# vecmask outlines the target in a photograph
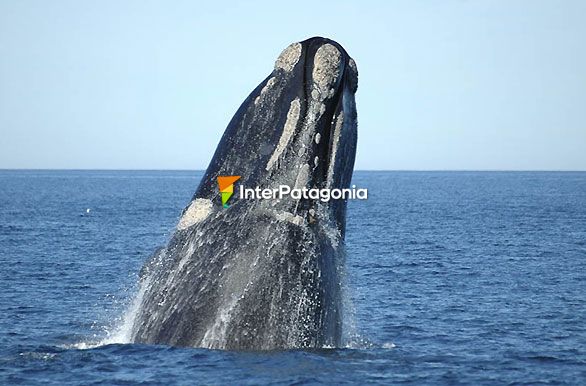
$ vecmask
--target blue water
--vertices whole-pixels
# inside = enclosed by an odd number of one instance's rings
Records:
[[[360,339],[348,348],[304,351],[236,352],[121,344],[91,346],[113,331],[136,288],[137,272],[156,246],[164,245],[203,173],[199,172],[143,171],[0,171],[0,384],[262,384],[361,383],[428,384],[586,384],[586,173],[410,172],[355,172],[354,184],[369,189],[369,200],[349,202],[347,245],[348,288],[355,308],[348,320],[354,320]]]

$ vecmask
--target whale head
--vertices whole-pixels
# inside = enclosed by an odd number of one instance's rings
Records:
[[[221,209],[216,177],[227,175],[237,175],[242,176],[238,183],[251,188],[257,187],[274,189],[281,185],[287,185],[292,188],[344,189],[350,186],[355,157],[357,134],[357,118],[354,95],[357,89],[358,74],[356,64],[341,45],[332,40],[320,37],[314,37],[304,41],[294,43],[285,48],[276,60],[273,71],[244,101],[228,125],[209,166],[194,196],[194,201],[206,202],[210,210]],[[294,216],[312,220],[317,205],[325,205],[343,236],[345,225],[346,201],[341,199],[322,204],[313,199],[294,200],[286,198],[270,205]],[[234,205],[241,201],[235,194]]]

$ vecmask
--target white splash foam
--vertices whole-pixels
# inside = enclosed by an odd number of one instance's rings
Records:
[[[99,345],[118,344],[125,344],[132,343],[132,331],[140,306],[141,305],[146,291],[150,287],[151,278],[147,277],[141,284],[137,293],[130,304],[130,305],[122,316],[120,325],[105,339],[99,343]]]

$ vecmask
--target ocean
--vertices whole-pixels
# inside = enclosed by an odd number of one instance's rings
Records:
[[[123,384],[240,384],[400,384],[549,385],[586,383],[586,172],[355,172],[353,183],[368,190],[368,200],[349,201],[346,238],[347,262],[345,325],[349,338],[341,348],[260,352],[242,352],[117,343],[113,338],[137,288],[138,273],[145,259],[158,247],[165,244],[202,176],[202,171],[0,171],[0,384]]]

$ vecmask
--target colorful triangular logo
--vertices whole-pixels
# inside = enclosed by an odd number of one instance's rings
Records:
[[[230,198],[233,194],[234,190],[234,183],[240,179],[240,176],[218,176],[217,179],[218,184],[221,195],[222,205],[224,208],[228,208],[229,206],[227,203]]]

